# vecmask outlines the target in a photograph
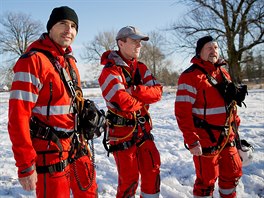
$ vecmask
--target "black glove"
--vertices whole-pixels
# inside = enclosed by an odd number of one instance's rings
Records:
[[[134,85],[138,85],[143,84],[142,82],[141,75],[139,69],[140,68],[137,68],[134,76],[134,80],[133,78]]]
[[[240,84],[237,86],[236,85],[237,89],[236,95],[235,98],[236,102],[237,100],[237,105],[241,107],[242,105],[242,103],[246,106],[244,102],[243,102],[245,99],[246,95],[248,95],[247,86],[248,85]]]
[[[225,98],[228,104],[232,102],[232,100],[234,100],[238,103],[236,104],[241,107],[243,102],[244,105],[246,104],[243,101],[245,100],[246,95],[248,95],[247,86],[242,84],[237,85],[231,82],[231,83],[228,84],[226,88]]]
[[[104,132],[106,127],[105,128],[106,123],[105,114],[103,110],[99,110],[99,109],[96,104],[92,101],[87,99],[87,100],[84,101],[84,106],[83,110],[80,115],[80,119],[79,128],[82,132],[84,136],[87,140],[92,139],[98,137],[100,137],[103,132]]]

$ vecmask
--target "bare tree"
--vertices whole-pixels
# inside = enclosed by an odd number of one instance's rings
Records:
[[[12,67],[17,58],[24,53],[26,49],[33,41],[39,37],[42,30],[44,29],[42,24],[40,22],[32,20],[29,15],[22,13],[14,13],[10,12],[1,16],[0,25],[0,55],[6,55],[6,63],[2,62],[2,67],[5,67],[5,70],[1,74],[1,79],[5,79],[5,83],[9,85],[12,79],[13,74],[12,71]]]
[[[105,51],[117,49],[117,45],[115,39],[116,32],[114,30],[110,31],[100,32],[95,36],[93,40],[84,44],[84,52],[79,56],[86,62],[84,63],[88,64],[89,69],[86,70],[89,71],[89,79],[97,79],[98,76],[102,68],[101,66],[100,68],[100,62],[101,56]]]
[[[85,50],[81,56],[81,58],[87,62],[88,63],[100,63],[100,60],[102,53],[108,50],[112,50],[116,48],[117,46],[115,39],[116,32],[114,31],[110,31],[112,32],[99,32],[98,35],[96,35],[92,41],[85,44],[84,45]]]
[[[10,53],[15,58],[16,58],[25,52],[26,49],[29,45],[31,43],[38,37],[43,30],[43,26],[39,21],[35,21],[31,19],[29,15],[22,13],[12,13],[10,12],[2,16],[2,21],[1,19],[0,23],[3,28],[1,28],[0,35],[0,53],[3,54]]]
[[[157,32],[153,31],[149,33],[150,40],[147,42],[143,42],[142,50],[141,51],[141,55],[139,59],[143,61],[144,63],[150,67],[155,77],[157,74],[158,67],[159,68],[161,68],[162,62],[165,58],[165,54],[163,53],[161,49],[163,44],[164,44],[165,39]]]
[[[81,57],[84,60],[89,64],[89,77],[93,76],[94,78],[98,77],[98,74],[103,67],[99,67],[101,55],[108,50],[117,50],[117,44],[115,39],[116,31],[112,31],[110,32],[103,32],[94,37],[94,40],[84,45],[85,50]],[[160,34],[156,32],[151,32],[149,35],[151,39],[147,42],[142,42],[142,47],[140,56],[139,60],[143,62],[148,66],[156,77],[158,71],[160,72],[164,71],[160,68],[166,67],[165,58],[166,57],[161,48],[164,42],[164,38]]]
[[[176,48],[182,50],[184,49],[188,51],[191,47],[193,49],[196,42],[199,37],[209,34],[216,38],[222,50],[222,56],[229,62],[229,71],[232,77],[235,82],[241,82],[241,63],[243,63],[243,53],[254,48],[256,46],[264,43],[263,35],[264,33],[264,5],[262,0],[210,0],[212,1],[204,0],[187,0],[185,1],[178,1],[178,2],[191,8],[186,16],[180,21],[173,24],[171,28],[177,39]]]

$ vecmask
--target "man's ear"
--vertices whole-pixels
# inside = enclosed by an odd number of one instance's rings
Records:
[[[118,46],[123,46],[123,42],[124,43],[122,40],[118,40],[118,42],[117,40]]]

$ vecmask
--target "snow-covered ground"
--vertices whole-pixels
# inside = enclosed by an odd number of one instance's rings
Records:
[[[184,148],[182,135],[177,125],[174,115],[174,108],[175,92],[170,93],[164,93],[162,100],[151,106],[150,111],[154,127],[153,132],[156,144],[160,152],[162,165],[161,166],[161,198],[188,198],[192,197],[192,188],[195,176],[191,153]],[[255,89],[250,91],[246,99],[247,108],[237,108],[241,118],[240,134],[241,138],[244,138],[253,145],[255,149],[253,162],[248,166],[243,168],[244,173],[237,188],[238,194],[238,198],[264,198],[264,89]],[[9,92],[0,93],[0,198],[26,197],[31,198],[35,197],[34,192],[27,192],[23,191],[17,179],[17,171],[13,157],[10,140],[7,132],[8,110],[8,102]],[[117,185],[117,172],[113,156],[107,157],[106,152],[102,144],[102,137],[95,140],[97,181],[99,188],[99,197],[104,198],[111,198],[115,196]],[[101,108],[105,109],[105,105],[100,93],[100,89],[86,89],[85,96],[95,101]],[[220,197],[217,192],[218,188],[216,183],[214,198]]]

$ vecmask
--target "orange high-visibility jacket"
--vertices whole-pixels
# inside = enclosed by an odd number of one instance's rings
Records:
[[[62,67],[66,67],[65,55],[73,52],[70,46],[65,51],[60,47],[50,40],[47,34],[43,34],[39,39],[30,45],[25,54],[20,57],[13,69],[14,71],[14,78],[10,92],[9,109],[9,116],[8,129],[17,166],[19,172],[33,165],[36,161],[36,151],[42,151],[58,149],[57,145],[52,142],[45,141],[35,138],[32,141],[30,136],[29,123],[31,116],[35,116],[40,120],[58,131],[70,132],[74,131],[74,119],[72,103],[72,99],[58,72],[48,58],[42,53],[29,50],[36,48],[48,51],[56,58]],[[75,64],[75,60],[72,56],[67,56],[70,64],[77,76],[78,82],[80,84],[80,79],[78,71]],[[70,147],[69,139],[60,140],[64,150],[68,151]],[[48,163],[55,163],[62,159],[53,159]],[[66,155],[62,158],[67,159]],[[65,70],[69,73],[68,69]]]
[[[154,103],[160,100],[162,95],[162,86],[153,76],[150,71],[145,64],[139,62],[135,59],[131,61],[127,60],[121,56],[120,52],[114,51],[106,51],[101,58],[101,64],[106,66],[104,67],[98,80],[102,91],[102,94],[106,102],[107,108],[114,113],[125,118],[130,119],[134,119],[135,113],[140,110],[141,117],[148,114],[149,104]],[[110,136],[115,137],[122,138],[128,136],[127,139],[131,139],[132,135],[131,133],[133,129],[130,127],[122,126],[124,127],[114,127],[114,129],[110,129]],[[132,79],[134,79],[135,73],[138,67],[141,78],[141,83],[138,85],[129,87],[127,83],[126,77],[123,72],[122,67],[128,72]],[[149,132],[152,126],[146,121],[145,125],[147,131]]]
[[[205,129],[194,126],[193,117],[194,116],[207,121],[210,124],[220,126],[224,126],[228,115],[227,108],[223,97],[216,88],[211,85],[206,76],[203,72],[198,69],[194,69],[191,67],[182,73],[178,81],[178,86],[176,94],[175,107],[175,114],[179,127],[183,134],[184,140],[189,146],[199,140],[203,147],[215,146],[218,143],[213,143],[210,139],[208,134]],[[201,60],[200,58],[194,57],[191,62],[203,68],[213,77],[219,82],[223,81],[220,71],[216,66],[209,62]],[[212,130],[214,137],[218,140],[220,134],[220,130]],[[227,78],[230,79],[230,76],[224,68],[221,68],[222,71]],[[230,141],[234,139],[234,133],[231,129]],[[237,115],[237,122],[239,122],[239,119]]]

